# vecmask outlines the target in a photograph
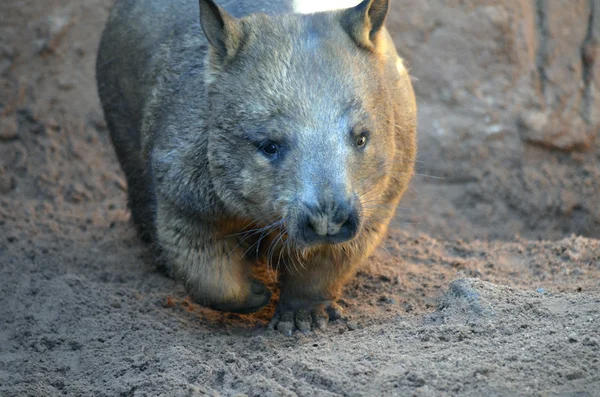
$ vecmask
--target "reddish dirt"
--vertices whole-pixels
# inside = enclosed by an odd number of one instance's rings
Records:
[[[126,187],[109,140],[96,93],[93,68],[98,40],[112,0],[2,2],[0,9],[0,396],[286,395],[493,395],[595,396],[600,386],[600,115],[598,58],[600,33],[600,6],[596,0],[533,2],[522,0],[487,1],[397,0],[387,23],[399,49],[412,68],[420,109],[418,174],[398,211],[387,241],[346,287],[342,303],[350,318],[330,324],[328,330],[287,338],[264,328],[274,309],[273,304],[252,316],[217,313],[190,302],[181,286],[157,271],[145,246],[137,239],[126,209]]]

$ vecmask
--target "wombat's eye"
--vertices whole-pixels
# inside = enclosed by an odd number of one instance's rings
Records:
[[[366,146],[368,139],[368,132],[364,132],[357,138],[356,143],[356,144],[358,148],[362,148]]]
[[[269,157],[274,157],[278,152],[278,147],[275,143],[268,141],[269,142],[265,142],[261,147],[262,152]]]

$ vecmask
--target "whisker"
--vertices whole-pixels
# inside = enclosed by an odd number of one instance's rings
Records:
[[[272,240],[269,246],[267,253],[267,264],[273,265],[272,258],[273,260],[273,255],[277,240],[281,236],[282,232],[280,232],[277,236],[277,237]]]
[[[252,226],[250,225],[256,224],[272,215],[275,215],[275,211],[271,211],[270,213],[264,214],[258,218],[249,223],[245,226],[243,227],[241,232],[236,233],[224,236],[225,238],[232,237],[243,234],[257,230],[259,229],[245,230],[246,228]]]
[[[290,240],[288,240],[287,242],[286,240],[287,246],[287,251],[289,260],[290,259],[295,270],[300,274],[300,271],[297,266],[295,261],[290,253],[290,250],[295,251],[295,253],[298,259],[298,261],[302,269],[304,269],[304,266],[299,259],[298,254],[298,250],[294,250],[291,246]]]
[[[274,224],[272,224],[270,228],[262,231],[260,233],[259,239],[251,245],[249,247],[244,253],[241,257],[245,256],[256,244],[256,253],[258,257],[259,251],[259,247],[260,243],[264,237],[274,229],[279,226],[281,221],[279,221]],[[258,232],[254,234],[254,235],[258,234]]]
[[[279,264],[281,260],[282,255],[285,247],[287,244],[287,239],[286,241],[279,251],[279,255],[277,263]],[[289,268],[287,264],[287,262],[283,262],[286,263],[286,268],[290,269]],[[282,238],[283,240],[283,237]],[[285,261],[285,258],[284,259]]]
[[[270,251],[270,259],[272,262],[277,246],[280,242],[283,237],[284,232],[280,232],[277,238],[273,240]],[[276,272],[280,271],[279,270],[279,265],[280,265],[279,261],[277,261],[276,266]]]
[[[242,239],[238,242],[238,243],[229,253],[227,257],[230,257],[231,254],[245,241],[255,235],[263,232],[271,230],[279,225],[282,221],[277,221],[273,223],[257,230],[249,235],[247,235]]]

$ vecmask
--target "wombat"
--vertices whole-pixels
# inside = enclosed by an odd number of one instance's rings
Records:
[[[117,0],[101,38],[97,62],[97,84],[111,138],[128,184],[128,205],[142,238],[157,248],[159,260],[170,274],[183,282],[190,296],[198,303],[218,310],[244,313],[256,311],[268,303],[272,295],[263,283],[251,276],[253,263],[265,263],[277,269],[280,297],[271,326],[287,334],[324,327],[328,321],[342,316],[337,302],[344,284],[380,243],[413,172],[416,143],[416,105],[410,78],[384,25],[389,5],[387,0],[366,0],[332,11],[306,12],[309,1],[236,0],[215,2],[208,0]]]

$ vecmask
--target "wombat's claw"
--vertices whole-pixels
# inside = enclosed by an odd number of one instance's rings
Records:
[[[242,302],[215,304],[211,308],[221,311],[237,313],[243,314],[250,313],[257,311],[269,303],[271,296],[271,291],[260,281],[252,279],[250,293],[246,301]]]
[[[287,336],[291,336],[294,331],[297,330],[303,333],[307,333],[314,329],[324,329],[329,321],[337,320],[343,318],[343,310],[335,303],[317,304],[309,308],[305,307],[296,310],[290,309],[277,309],[273,318],[269,324],[269,328],[278,331]]]
[[[329,318],[330,321],[339,320],[344,318],[344,311],[337,303],[333,302],[329,305],[326,308]]]

